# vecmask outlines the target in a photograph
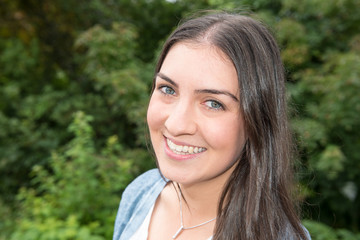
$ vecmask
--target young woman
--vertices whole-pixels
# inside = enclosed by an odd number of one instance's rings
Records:
[[[308,233],[302,226],[293,206],[289,191],[291,187],[291,138],[288,127],[285,97],[284,72],[278,48],[273,37],[263,25],[249,17],[235,14],[220,13],[212,14],[189,20],[178,27],[171,35],[165,43],[157,65],[153,85],[153,90],[148,109],[147,118],[152,145],[156,155],[158,168],[145,173],[132,182],[123,194],[115,225],[114,240],[167,239],[227,240],[250,239],[309,239]]]

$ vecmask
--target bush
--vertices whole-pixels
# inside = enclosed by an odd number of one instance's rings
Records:
[[[312,238],[312,240],[359,240],[360,238],[360,234],[356,234],[349,231],[350,230],[342,229],[338,229],[336,230],[322,223],[310,220],[304,220],[303,223],[310,233]]]
[[[21,205],[17,221],[17,228],[11,236],[11,240],[23,239],[46,240],[85,239],[90,240],[111,239],[116,212],[120,198],[120,194],[132,178],[130,171],[132,160],[119,157],[125,151],[115,137],[110,137],[107,145],[99,155],[95,151],[92,136],[93,130],[89,124],[92,118],[81,112],[76,112],[74,120],[68,130],[76,136],[62,149],[53,153],[50,161],[49,170],[39,165],[33,168],[33,175],[32,188],[22,189],[17,197]]]

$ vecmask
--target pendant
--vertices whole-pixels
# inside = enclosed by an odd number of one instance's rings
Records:
[[[177,237],[182,231],[184,229],[182,225],[174,235],[172,238],[174,239],[178,238]]]

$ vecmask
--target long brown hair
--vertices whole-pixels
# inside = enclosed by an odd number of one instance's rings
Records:
[[[156,73],[159,71],[166,56],[173,45],[180,42],[206,43],[217,47],[227,55],[232,62],[237,72],[240,94],[240,107],[244,120],[247,140],[240,158],[235,169],[230,177],[222,194],[218,208],[218,215],[213,240],[222,239],[228,240],[249,239],[306,239],[306,235],[294,208],[293,202],[290,196],[290,189],[292,181],[291,154],[291,136],[289,131],[286,107],[284,70],[280,55],[279,49],[272,35],[264,25],[250,17],[237,14],[223,13],[212,13],[186,21],[177,28],[170,36],[164,45],[156,67]]]

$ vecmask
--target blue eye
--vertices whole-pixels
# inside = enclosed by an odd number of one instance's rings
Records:
[[[209,108],[215,110],[224,110],[224,108],[222,104],[214,100],[209,100],[205,102],[205,105]]]
[[[174,95],[175,93],[175,91],[170,87],[166,86],[162,86],[159,88],[161,92],[167,95]]]

